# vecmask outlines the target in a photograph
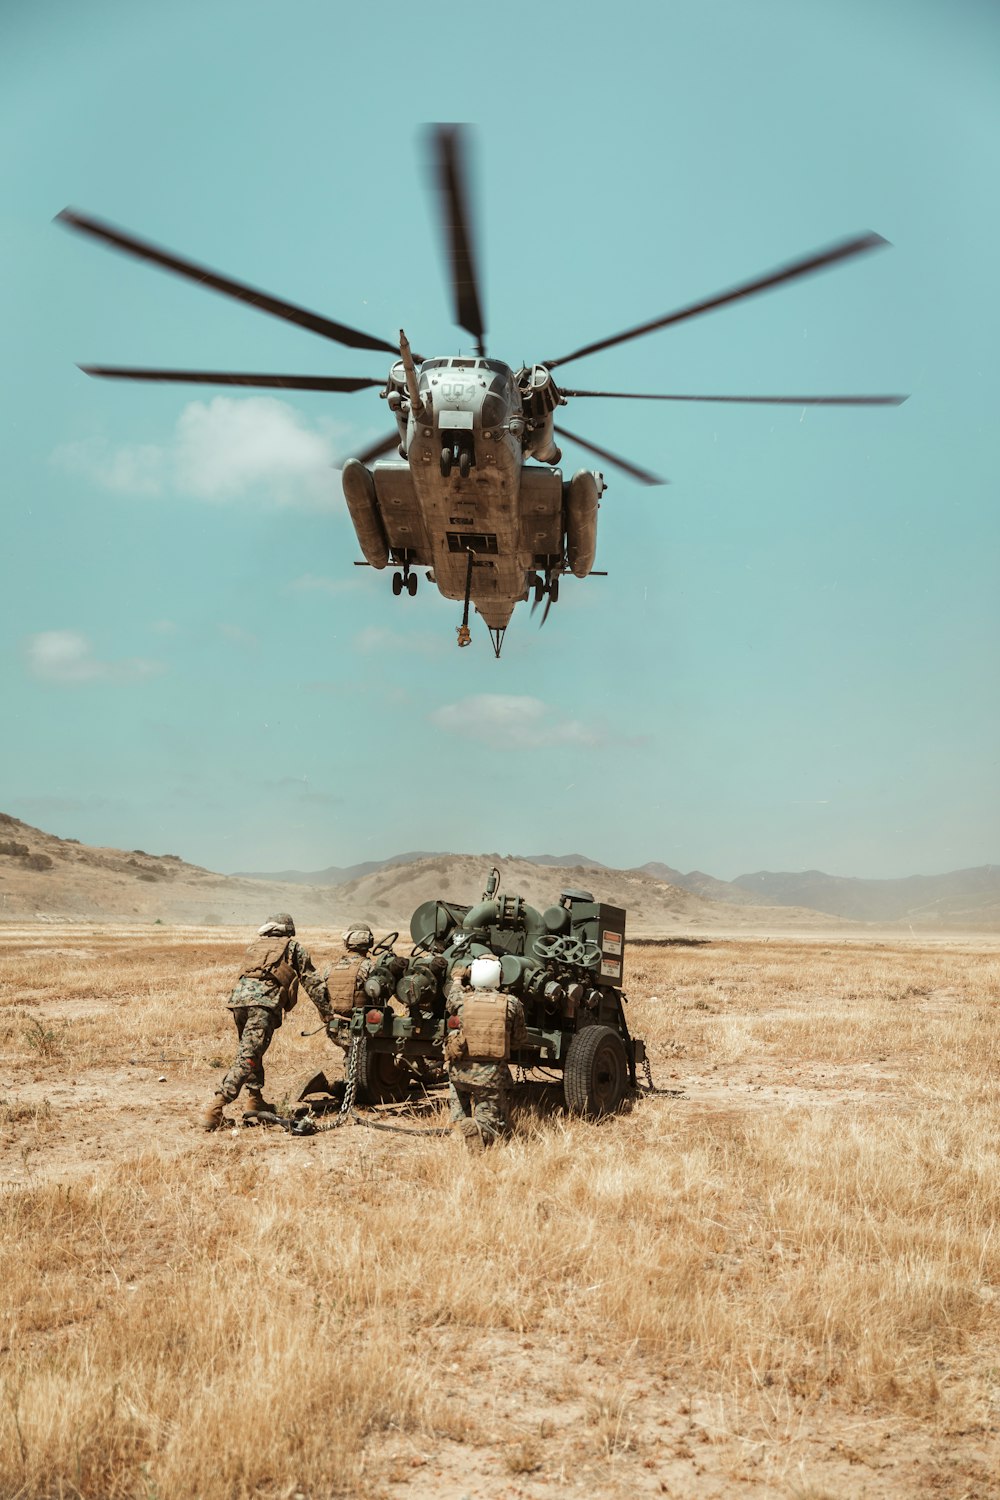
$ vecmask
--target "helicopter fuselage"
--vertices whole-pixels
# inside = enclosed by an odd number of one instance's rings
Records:
[[[567,565],[567,540],[571,541],[573,571],[583,577],[593,563],[597,502],[604,485],[601,475],[582,473],[566,486],[557,464],[561,455],[552,438],[552,412],[560,400],[547,371],[543,377],[534,368],[517,372],[498,360],[471,357],[433,358],[416,365],[403,358],[392,367],[384,394],[397,421],[400,459],[375,462],[370,471],[354,459],[344,466],[344,491],[367,562],[378,569],[393,564],[402,569],[400,585],[412,592],[411,569],[421,566],[444,596],[457,601],[468,597],[491,630],[503,630],[532,583],[549,585]],[[581,517],[590,543],[579,547]],[[527,457],[541,458],[543,463],[525,463]],[[588,492],[581,508],[580,490]]]
[[[462,126],[439,124],[429,132],[431,170],[439,191],[445,260],[451,281],[455,322],[472,340],[476,355],[416,359],[402,330],[398,343],[329,318],[187,259],[105,221],[67,207],[57,217],[68,228],[346,347],[393,355],[387,382],[368,374],[304,374],[104,365],[81,366],[89,375],[116,379],[344,393],[379,388],[395,419],[395,428],[342,466],[344,495],[367,566],[382,570],[393,564],[392,593],[416,593],[419,567],[446,598],[464,601],[458,645],[470,644],[469,611],[473,605],[487,624],[496,656],[515,605],[534,591],[534,608],[546,597],[543,625],[567,571],[580,579],[593,574],[598,510],[604,483],[601,473],[582,469],[563,482],[557,434],[646,486],[667,483],[660,475],[555,423],[555,411],[572,399],[595,398],[650,402],[713,402],[792,406],[881,406],[902,404],[905,395],[704,394],[577,389],[557,385],[552,372],[576,361],[813,274],[887,245],[882,235],[866,230],[665,314],[519,370],[486,356],[486,328],[470,213]],[[399,459],[383,460],[396,447]]]

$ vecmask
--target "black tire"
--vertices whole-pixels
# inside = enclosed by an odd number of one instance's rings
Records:
[[[393,1054],[375,1051],[370,1047],[366,1047],[363,1066],[359,1075],[357,1097],[359,1103],[376,1104],[398,1101],[404,1098],[408,1092],[410,1075],[407,1068],[399,1064]]]
[[[416,574],[411,573],[406,581],[406,585],[407,591],[410,597],[414,597],[417,593],[418,579]]]
[[[454,454],[451,446],[442,447],[440,461],[440,470],[443,477],[448,477],[451,472]]]
[[[394,596],[398,596],[402,593],[403,583],[402,575],[398,572],[393,574],[392,581],[392,589]]]
[[[618,1032],[606,1025],[595,1024],[586,1027],[573,1038],[568,1050],[564,1072],[564,1091],[567,1108],[570,1112],[597,1119],[615,1111],[621,1106],[629,1088],[629,1072],[627,1055],[624,1043]]]
[[[464,479],[468,478],[471,470],[471,464],[472,456],[469,448],[461,448],[459,455],[459,469],[460,477]]]
[[[551,579],[548,589],[550,599],[553,604],[558,601],[559,595],[559,578],[556,576]]]

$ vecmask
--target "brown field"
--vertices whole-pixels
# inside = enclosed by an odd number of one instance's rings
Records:
[[[470,1160],[454,1140],[349,1128],[307,1139],[244,1127],[205,1137],[192,1124],[234,1048],[225,998],[246,933],[71,926],[0,928],[0,1495],[153,1500],[330,1497],[748,1496],[808,1500],[928,1496],[990,1500],[1000,1493],[1000,1045],[1000,964],[990,943],[715,939],[701,947],[632,945],[627,983],[632,1027],[647,1038],[658,1093],[599,1126],[525,1110],[513,1142]],[[268,1093],[280,1099],[309,1067],[331,1061],[325,1037],[299,1037],[317,1018],[305,1001],[270,1048]],[[437,1101],[412,1116],[415,1131],[443,1123]],[[315,953],[330,952],[324,934],[304,933]]]

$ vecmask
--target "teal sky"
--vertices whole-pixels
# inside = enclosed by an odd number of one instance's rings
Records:
[[[222,870],[339,865],[411,848],[586,853],[614,865],[658,860],[727,877],[764,867],[892,877],[999,860],[998,267],[1000,260],[1000,13],[993,4],[782,0],[442,7],[213,0],[151,7],[118,0],[9,0],[0,10],[0,325],[4,329],[0,809],[68,837],[180,855]],[[50,221],[68,203],[288,299],[392,340],[401,325],[424,353],[459,353],[423,168],[419,128],[435,118],[476,124],[477,205],[490,353],[515,365],[557,356],[861,230],[877,229],[895,248],[573,364],[573,383],[614,389],[764,393],[911,392],[899,410],[573,403],[566,425],[672,479],[652,490],[611,472],[601,511],[596,579],[567,582],[543,632],[519,607],[497,663],[480,622],[470,650],[455,649],[459,612],[424,583],[415,600],[392,598],[388,576],[362,569],[333,466],[388,427],[375,391],[346,396],[133,386],[85,379],[75,361],[382,376],[388,358],[349,351],[66,233]],[[564,473],[593,463],[566,445]]]

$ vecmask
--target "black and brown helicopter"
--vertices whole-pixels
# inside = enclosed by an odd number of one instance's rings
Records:
[[[532,610],[545,601],[542,624],[558,597],[561,575],[587,576],[593,572],[599,502],[605,487],[602,473],[583,470],[563,480],[557,434],[646,485],[666,483],[659,476],[555,424],[555,411],[572,399],[586,398],[767,404],[892,406],[908,398],[899,395],[807,396],[661,394],[573,389],[557,384],[552,372],[560,366],[825,269],[888,244],[873,231],[853,236],[710,297],[551,359],[516,369],[486,355],[486,335],[470,216],[464,127],[440,124],[428,132],[432,170],[438,186],[456,323],[475,339],[476,356],[424,358],[413,353],[402,330],[397,344],[351,328],[205,268],[100,220],[68,208],[56,217],[68,227],[348,347],[393,354],[388,378],[270,374],[85,365],[85,374],[106,378],[334,392],[379,388],[396,422],[395,430],[343,465],[344,496],[367,564],[380,571],[391,565],[393,594],[416,594],[419,568],[444,596],[464,604],[457,643],[468,645],[470,604],[485,621],[497,657],[514,607],[533,595]]]

